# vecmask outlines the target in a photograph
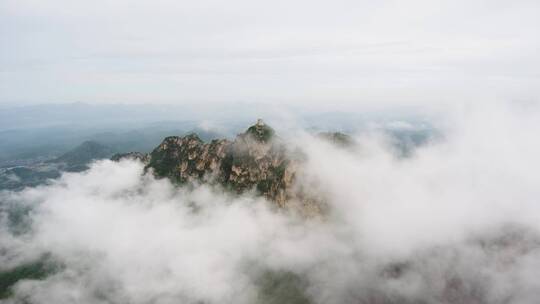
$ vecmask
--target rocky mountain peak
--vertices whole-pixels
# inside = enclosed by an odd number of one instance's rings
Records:
[[[275,134],[275,133],[274,129],[267,125],[266,125],[262,119],[258,119],[255,125],[251,126],[247,130],[243,135],[245,136],[249,136],[256,140],[260,142],[268,142],[272,139]]]
[[[272,201],[279,207],[284,207],[293,200],[305,203],[309,201],[300,188],[293,186],[301,167],[299,158],[291,158],[287,145],[276,136],[274,130],[260,119],[255,124],[249,127],[244,133],[238,134],[234,140],[218,139],[205,143],[195,134],[190,134],[182,137],[176,136],[167,137],[146,157],[136,154],[126,154],[125,157],[140,159],[147,164],[146,169],[153,173],[156,177],[165,177],[176,183],[182,184],[194,182],[203,182],[220,185],[226,189],[239,193],[247,191],[254,191]]]
[[[172,136],[165,138],[162,143],[151,152],[148,158],[144,158],[147,162],[147,169],[152,171],[156,177],[167,177],[178,183],[186,183],[203,180],[207,182],[220,184],[224,187],[239,193],[246,191],[253,190],[283,206],[290,196],[288,192],[291,187],[295,174],[294,167],[286,155],[286,148],[283,144],[272,141],[275,134],[274,130],[259,119],[255,125],[249,127],[245,132],[240,134],[232,141],[225,139],[215,139],[208,143],[204,143],[196,134],[190,134],[184,137]]]

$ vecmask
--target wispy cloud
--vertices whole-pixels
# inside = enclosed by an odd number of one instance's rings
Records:
[[[437,303],[535,303],[540,285],[534,272],[539,264],[540,228],[538,219],[539,177],[535,167],[540,150],[537,138],[539,110],[534,105],[523,107],[491,107],[445,115],[444,139],[419,148],[408,158],[395,158],[385,139],[371,133],[358,137],[358,148],[343,150],[298,131],[288,140],[306,154],[306,162],[297,181],[312,193],[324,196],[329,209],[323,217],[303,218],[281,210],[273,210],[270,203],[250,194],[237,196],[209,186],[179,188],[144,173],[142,163],[98,161],[87,172],[66,174],[53,184],[19,192],[2,192],[1,201],[0,265],[3,271],[23,262],[32,261],[46,254],[60,266],[45,279],[20,281],[14,288],[11,302],[54,303],[70,302],[89,303],[167,303],[171,302],[240,303],[305,300],[315,303],[409,303],[416,302]],[[31,212],[21,214],[27,229],[12,230],[13,218],[8,215],[22,207]]]

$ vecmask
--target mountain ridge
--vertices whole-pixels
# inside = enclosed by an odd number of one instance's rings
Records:
[[[271,201],[278,207],[283,208],[295,204],[301,204],[303,210],[309,210],[319,213],[321,206],[319,199],[314,197],[312,191],[308,194],[303,188],[295,183],[302,167],[303,155],[297,151],[293,151],[276,133],[272,128],[259,119],[255,124],[247,128],[245,132],[238,134],[233,140],[225,139],[215,139],[206,143],[193,133],[183,136],[168,136],[149,154],[134,152],[117,154],[111,159],[117,161],[127,158],[142,161],[145,165],[145,172],[151,171],[156,178],[167,178],[177,184],[183,184],[200,182],[220,185],[224,188],[238,194],[253,191]],[[353,143],[346,134],[336,133],[324,133],[320,138],[339,145],[348,145]]]

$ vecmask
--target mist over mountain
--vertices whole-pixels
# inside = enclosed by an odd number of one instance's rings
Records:
[[[401,131],[408,133],[433,132],[435,127],[429,124],[430,119],[426,115],[408,111],[376,112],[375,111],[355,114],[339,112],[317,113],[305,113],[294,109],[253,106],[239,103],[235,105],[241,112],[232,107],[218,106],[200,109],[192,106],[157,105],[94,105],[78,103],[74,104],[58,104],[13,107],[8,107],[0,111],[0,167],[34,163],[57,157],[85,141],[95,141],[111,147],[117,152],[140,151],[149,153],[165,136],[180,135],[194,132],[205,141],[217,138],[232,138],[251,124],[256,117],[264,117],[268,123],[279,126],[280,131],[286,132],[299,126],[317,132],[338,131],[350,134],[375,128],[393,130],[392,124],[401,121],[410,127]]]
[[[540,294],[540,5],[538,0],[491,1],[487,0],[294,0],[205,0],[189,1],[167,0],[0,0],[0,304],[539,304]]]
[[[0,191],[0,260],[0,282],[2,301],[9,303],[79,302],[84,303],[415,303],[534,303],[540,289],[535,271],[539,263],[540,229],[538,218],[538,173],[530,169],[540,151],[537,142],[538,112],[511,107],[490,110],[489,120],[485,110],[447,116],[449,127],[404,155],[397,149],[391,134],[375,128],[368,132],[350,135],[312,132],[301,129],[283,133],[263,122],[248,127],[235,138],[204,142],[194,134],[166,138],[150,153],[133,153],[91,163],[88,171],[68,172],[44,185],[22,191]],[[286,171],[292,172],[285,185],[282,179]],[[284,195],[295,191],[308,195]],[[499,138],[511,139],[511,146]]]

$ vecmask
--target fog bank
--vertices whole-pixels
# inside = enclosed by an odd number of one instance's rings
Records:
[[[270,203],[252,193],[238,196],[208,185],[180,188],[144,173],[142,164],[132,161],[97,161],[87,172],[66,174],[48,185],[17,192],[1,192],[0,197],[0,271],[9,271],[18,265],[44,258],[52,270],[40,280],[22,280],[15,285],[5,303],[383,303],[534,303],[540,295],[540,282],[535,271],[540,265],[540,222],[538,160],[540,145],[537,139],[540,122],[537,107],[493,107],[480,111],[468,109],[439,122],[444,137],[418,148],[407,158],[397,157],[388,138],[375,132],[357,135],[358,146],[352,150],[335,147],[300,131],[283,138],[306,154],[306,164],[297,182],[324,198],[329,211],[320,217],[306,218],[284,210],[275,210]]]

